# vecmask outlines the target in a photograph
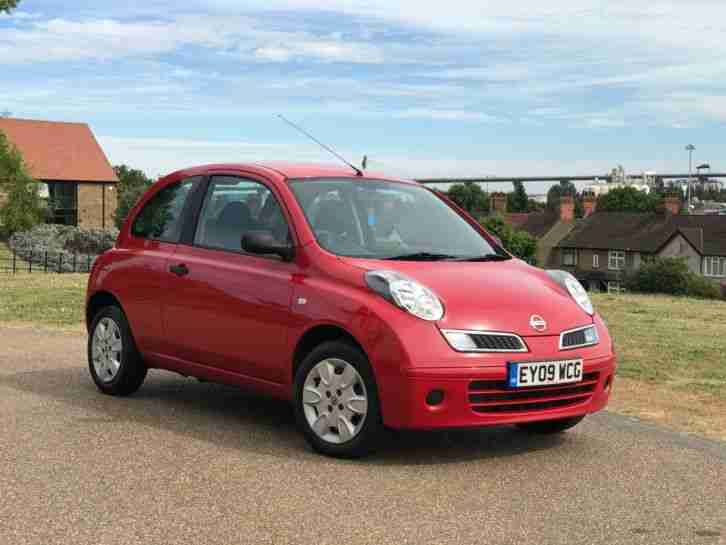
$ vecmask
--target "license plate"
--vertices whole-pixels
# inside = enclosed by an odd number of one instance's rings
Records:
[[[510,362],[508,369],[508,387],[513,388],[521,388],[581,382],[583,375],[583,359],[570,359],[568,360],[561,360],[537,362]]]

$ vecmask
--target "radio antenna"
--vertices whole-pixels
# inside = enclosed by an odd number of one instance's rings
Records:
[[[279,113],[278,116],[281,120],[312,140],[321,147],[337,158],[339,160],[355,171],[357,176],[363,176],[362,170],[355,166],[331,148],[320,141],[304,129],[286,118]]]

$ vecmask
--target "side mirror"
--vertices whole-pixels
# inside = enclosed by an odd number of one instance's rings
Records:
[[[252,254],[271,255],[278,255],[285,261],[291,261],[294,256],[294,249],[292,245],[288,243],[278,243],[271,234],[264,232],[251,232],[243,235],[241,242],[241,246],[244,251]]]

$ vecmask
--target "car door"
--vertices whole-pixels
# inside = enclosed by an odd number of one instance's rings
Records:
[[[167,260],[174,252],[180,239],[183,212],[191,192],[203,179],[198,176],[180,180],[163,187],[149,199],[135,217],[130,229],[129,236],[124,245],[124,260],[119,263],[119,281],[115,282],[118,287],[118,295],[131,326],[137,344],[142,353],[150,355],[164,353],[166,349],[161,310],[163,293],[168,283]]]
[[[190,363],[200,364],[270,381],[281,382],[286,364],[285,351],[292,293],[292,277],[298,268],[294,262],[286,262],[277,257],[246,254],[241,249],[241,237],[249,230],[267,231],[274,236],[289,236],[288,225],[278,199],[270,186],[259,180],[238,176],[218,175],[208,179],[193,238],[188,244],[180,244],[169,263],[178,270],[169,274],[169,287],[163,310],[166,333],[174,342],[174,356]]]

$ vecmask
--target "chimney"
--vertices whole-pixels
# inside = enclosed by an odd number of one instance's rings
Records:
[[[677,215],[680,213],[681,207],[681,199],[679,195],[667,194],[663,197],[662,208],[666,214]]]
[[[583,216],[588,217],[595,212],[596,208],[597,201],[597,197],[592,193],[588,193],[583,196]]]
[[[490,214],[495,214],[503,216],[507,214],[507,194],[500,192],[496,192],[491,194],[490,201]]]
[[[575,210],[574,199],[571,195],[566,195],[561,197],[560,202],[560,221],[567,223],[570,223],[574,221],[574,214]]]

